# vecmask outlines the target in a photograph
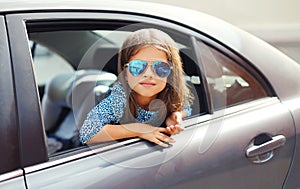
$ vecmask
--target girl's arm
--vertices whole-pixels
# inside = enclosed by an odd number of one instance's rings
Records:
[[[165,133],[169,133],[168,132],[167,128],[158,127],[154,127],[148,124],[138,123],[130,123],[132,124],[114,125],[108,124],[104,126],[101,130],[88,141],[87,144],[103,142],[121,139],[125,138],[138,137],[149,141],[157,144],[163,147],[167,147],[169,146],[165,143],[172,143],[176,142],[170,137],[165,134]]]

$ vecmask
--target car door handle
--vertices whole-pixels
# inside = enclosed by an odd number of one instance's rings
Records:
[[[270,138],[271,139],[258,145],[254,145],[254,142],[251,142],[250,146],[246,149],[246,157],[255,163],[263,163],[269,160],[273,157],[274,154],[273,151],[278,148],[283,146],[284,145],[286,141],[286,137],[283,135],[279,135],[275,136]]]

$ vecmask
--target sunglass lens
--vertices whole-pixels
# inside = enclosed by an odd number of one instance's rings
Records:
[[[159,77],[164,78],[168,77],[171,72],[171,69],[169,64],[164,62],[153,62],[152,64],[154,72],[159,76]]]
[[[134,76],[138,76],[142,73],[144,72],[144,71],[147,67],[147,62],[139,60],[134,60],[130,62],[129,65],[129,69],[130,73]]]

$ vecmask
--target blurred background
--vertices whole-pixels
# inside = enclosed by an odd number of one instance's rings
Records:
[[[224,20],[257,36],[271,44],[286,54],[299,63],[300,63],[300,0],[222,0],[163,0],[138,0],[140,1],[144,1],[160,3],[173,5],[197,10],[219,18]]]

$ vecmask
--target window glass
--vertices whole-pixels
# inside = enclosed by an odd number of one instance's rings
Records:
[[[104,38],[110,43],[107,43],[112,45],[110,46],[120,47],[125,39],[130,33],[129,31],[120,31],[116,30],[112,31],[108,30],[95,30],[91,32],[93,32],[99,36],[100,37]]]
[[[35,71],[35,73],[37,80],[39,86],[45,85],[49,80],[52,77],[57,74],[67,72],[74,70],[70,64],[63,58],[59,55],[55,53],[48,48],[43,46],[43,45],[30,41],[32,51],[33,55],[33,60]]]
[[[267,94],[259,82],[254,75],[247,71],[247,69],[219,51],[213,48],[206,45],[202,42],[198,42],[197,44],[199,48],[198,51],[200,55],[204,67],[209,90],[212,95],[212,103],[215,111],[217,110],[235,105],[251,101],[257,99],[262,98],[267,96]]]

